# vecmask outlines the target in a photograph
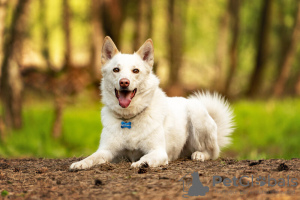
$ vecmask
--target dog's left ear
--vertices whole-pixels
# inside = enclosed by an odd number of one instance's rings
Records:
[[[153,43],[151,39],[148,39],[140,48],[137,52],[137,53],[142,59],[144,61],[150,65],[152,67],[154,63],[154,50]]]

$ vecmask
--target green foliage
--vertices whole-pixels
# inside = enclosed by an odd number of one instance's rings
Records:
[[[14,131],[5,137],[5,141],[0,142],[0,156],[9,157],[22,157],[26,156],[43,157],[48,157],[52,158],[57,157],[86,156],[94,152],[97,148],[99,143],[102,126],[100,120],[100,103],[89,103],[68,105],[64,111],[62,137],[55,141],[51,136],[51,132],[54,113],[52,104],[43,102],[43,103],[26,104],[24,108],[24,128],[18,131]],[[299,134],[300,128],[300,116],[296,113],[300,113],[300,99],[288,99],[284,100],[271,100],[266,102],[260,101],[249,101],[245,100],[237,102],[233,105],[236,118],[236,129],[233,135],[233,142],[231,146],[224,150],[226,155],[234,156],[240,159],[284,158],[289,159],[294,157],[298,157],[300,138]]]
[[[9,193],[8,191],[4,190],[2,190],[1,195],[3,197],[7,196]]]
[[[238,102],[234,105],[234,109],[236,116],[236,130],[233,135],[233,144],[229,147],[227,151],[234,151],[236,156],[241,159],[283,158],[288,159],[299,157],[299,150],[300,138],[299,134],[300,128],[300,116],[296,113],[300,112],[300,99],[287,99],[285,100],[271,100],[266,102],[260,101],[248,102],[250,101],[242,101]]]

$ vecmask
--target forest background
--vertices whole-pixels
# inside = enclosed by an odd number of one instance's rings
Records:
[[[150,38],[154,41],[155,55],[154,71],[161,80],[161,86],[169,96],[187,96],[196,90],[220,91],[232,103],[235,116],[236,129],[233,135],[233,144],[223,151],[223,155],[243,159],[282,158],[288,159],[299,157],[300,129],[300,46],[300,0],[213,0],[92,0],[88,1],[70,0],[0,0],[0,89],[1,102],[0,109],[0,157],[58,157],[87,156],[96,150],[98,146],[102,127],[100,122],[101,98],[99,89],[101,76],[101,49],[103,40],[106,35],[110,36],[122,53],[132,53],[140,47],[146,39]]]

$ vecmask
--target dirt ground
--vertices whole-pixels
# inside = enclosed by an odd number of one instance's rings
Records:
[[[183,159],[172,162],[168,165],[155,168],[151,168],[144,166],[139,169],[131,169],[129,161],[116,164],[105,164],[99,165],[87,170],[70,172],[68,169],[70,164],[83,158],[71,158],[69,159],[0,159],[0,191],[3,199],[123,199],[183,199],[184,197],[190,199],[300,199],[300,159],[284,160],[276,159],[255,161],[251,160],[238,161],[233,159],[220,159],[213,161],[198,162],[187,159]],[[193,180],[190,173],[197,172],[200,180],[204,186],[209,186],[209,191],[203,196],[188,196],[188,191],[192,184],[194,188],[200,186],[193,183],[198,180]],[[215,177],[215,187],[214,185],[213,176],[219,176],[229,186],[225,186],[219,179]],[[237,181],[232,179],[236,177]]]

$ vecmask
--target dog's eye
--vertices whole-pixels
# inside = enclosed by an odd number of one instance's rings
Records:
[[[139,70],[137,69],[133,69],[133,71],[132,72],[137,74],[138,72],[139,74]]]
[[[114,72],[116,73],[120,71],[120,69],[118,68],[114,68],[113,71]]]

